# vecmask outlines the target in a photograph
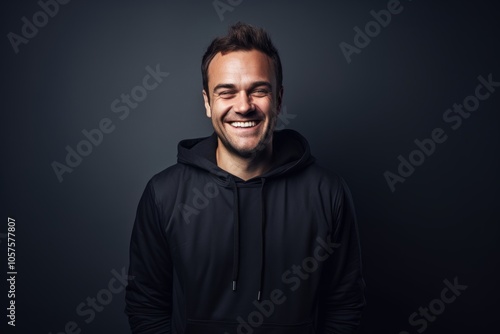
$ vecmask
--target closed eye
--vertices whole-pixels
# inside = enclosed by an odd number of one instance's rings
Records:
[[[222,91],[218,93],[218,96],[224,99],[228,99],[234,97],[236,94],[236,92],[232,91],[227,90],[229,91]]]
[[[252,93],[253,96],[259,97],[263,97],[267,96],[270,92],[268,89],[255,89]]]

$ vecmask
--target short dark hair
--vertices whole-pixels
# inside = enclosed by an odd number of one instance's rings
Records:
[[[208,82],[208,68],[211,61],[218,52],[224,54],[235,51],[244,50],[248,51],[253,50],[258,50],[270,57],[273,62],[277,85],[277,92],[282,86],[282,69],[281,62],[278,51],[273,44],[269,35],[264,29],[240,22],[238,22],[229,28],[227,36],[218,37],[213,40],[207,49],[202,59],[201,69],[202,73],[203,87],[209,99]]]

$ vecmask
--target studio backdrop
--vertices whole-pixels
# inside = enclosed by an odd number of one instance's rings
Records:
[[[500,59],[498,10],[494,2],[407,0],[355,1],[266,1],[234,0],[182,1],[110,1],[28,0],[3,3],[1,12],[2,46],[2,71],[0,275],[1,333],[130,333],[124,310],[130,236],[139,199],[149,178],[177,161],[177,144],[183,139],[209,136],[214,129],[205,114],[202,95],[201,58],[212,38],[225,34],[231,24],[240,21],[267,29],[279,51],[283,65],[284,101],[277,127],[297,130],[309,141],[312,153],[321,164],[342,176],[350,187],[357,213],[367,300],[359,333],[488,333],[498,327],[499,297],[499,181]]]

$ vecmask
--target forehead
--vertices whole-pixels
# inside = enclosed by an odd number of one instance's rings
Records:
[[[223,54],[220,52],[216,54],[210,63],[208,69],[209,86],[213,87],[218,84],[222,83],[241,84],[248,84],[254,81],[269,81],[275,87],[275,80],[272,60],[265,54],[257,50],[246,51],[240,50]]]

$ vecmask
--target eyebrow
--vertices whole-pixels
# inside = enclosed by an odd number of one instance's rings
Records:
[[[250,87],[250,90],[260,86],[265,86],[272,91],[272,86],[270,82],[266,81],[255,81],[257,82],[253,82]],[[234,89],[237,87],[233,84],[227,83],[223,83],[216,85],[213,90],[214,94],[217,90],[224,89]]]

